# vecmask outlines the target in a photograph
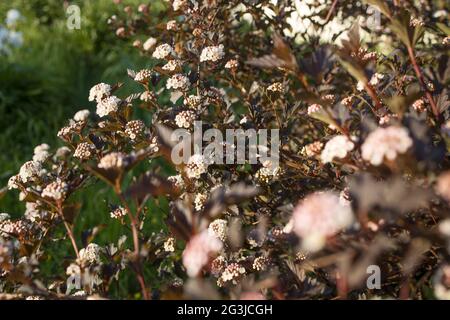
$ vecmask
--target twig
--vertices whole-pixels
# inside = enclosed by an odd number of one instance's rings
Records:
[[[338,0],[334,0],[326,17],[325,20],[324,24],[328,23],[332,16],[335,10]]]
[[[72,228],[69,225],[63,214],[61,202],[58,202],[57,206],[58,210],[58,213],[60,216],[66,229],[68,235],[70,239],[74,250],[78,259],[80,258],[79,253],[79,252],[75,239]]]
[[[436,119],[440,118],[439,117],[439,111],[435,102],[432,94],[426,86],[423,74],[417,62],[412,46],[407,46],[409,57],[413,66],[415,72],[421,86],[425,92],[428,100],[431,106],[432,111]]]
[[[121,191],[119,186],[115,186],[114,190],[116,194],[119,198],[122,204],[126,210],[128,216],[130,220],[131,227],[133,239],[135,260],[136,258],[135,270],[136,276],[141,288],[142,293],[145,300],[149,300],[150,298],[145,282],[145,278],[144,278],[140,256],[139,241],[138,225],[135,216],[133,215],[129,206]]]

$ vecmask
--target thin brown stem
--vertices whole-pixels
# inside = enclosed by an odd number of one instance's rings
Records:
[[[417,60],[415,56],[414,50],[412,46],[408,46],[408,53],[415,72],[421,86],[424,91],[429,102],[432,110],[432,112],[436,119],[440,118],[439,117],[439,111],[435,102],[432,94],[426,85],[424,77],[422,72],[417,62]]]
[[[334,0],[326,17],[325,20],[324,24],[328,23],[331,18],[333,15],[334,11],[335,11],[338,0]]]
[[[116,194],[119,198],[126,211],[130,221],[133,239],[135,260],[135,271],[137,279],[141,288],[142,293],[145,300],[149,300],[150,298],[145,282],[145,279],[143,273],[142,262],[140,257],[139,240],[139,235],[138,222],[132,212],[128,204],[119,187],[115,187],[114,190]]]
[[[66,229],[67,234],[69,237],[71,241],[71,243],[78,259],[80,258],[79,253],[78,247],[76,243],[72,228],[70,226],[64,216],[61,203],[58,203],[57,207],[58,209],[58,213],[60,216]]]
[[[373,101],[375,105],[375,111],[377,111],[381,110],[383,106],[374,88],[369,83],[365,83],[365,88],[367,92]],[[379,116],[378,113],[377,115]]]

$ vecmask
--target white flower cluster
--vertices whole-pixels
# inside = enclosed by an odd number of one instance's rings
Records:
[[[40,163],[41,162],[33,161],[29,161],[24,163],[21,167],[19,171],[19,174],[21,181],[25,183],[29,181],[33,181],[41,175],[42,167]]]
[[[307,114],[309,115],[320,112],[323,110],[322,106],[318,104],[313,104],[309,106],[307,110]]]
[[[43,210],[40,209],[41,204],[38,200],[37,202],[27,202],[26,205],[26,209],[24,215],[24,217],[32,222],[38,222],[42,219],[48,215],[47,211]]]
[[[165,44],[162,44],[157,47],[156,48],[152,55],[152,57],[156,58],[157,59],[164,59],[168,57],[170,55],[174,53],[173,49],[169,44],[163,43]]]
[[[132,140],[134,140],[145,131],[145,125],[143,121],[139,120],[132,120],[126,123],[125,132],[128,137]]]
[[[202,51],[200,57],[200,62],[211,61],[216,62],[224,57],[224,47],[221,43],[219,46],[213,46],[205,47]]]
[[[178,175],[170,176],[166,179],[169,179],[167,180],[174,184],[176,188],[181,189],[184,187],[184,181],[181,175],[179,173]]]
[[[190,85],[190,81],[189,80],[185,75],[180,74],[176,74],[167,80],[167,84],[166,85],[167,89],[171,89],[171,88],[176,90],[178,89],[182,90],[186,90],[188,89]]]
[[[220,255],[217,257],[211,262],[210,267],[211,273],[216,276],[219,276],[224,270],[227,265],[227,261],[225,257],[222,255]]]
[[[85,142],[83,142],[78,144],[73,156],[82,160],[84,160],[88,159],[94,154],[95,150],[95,146],[91,143]]]
[[[174,59],[170,60],[162,67],[163,70],[168,71],[174,71],[181,67],[182,64],[180,60]]]
[[[205,193],[197,193],[195,196],[194,200],[194,204],[195,210],[199,211],[203,209],[206,202],[208,198],[208,195]]]
[[[323,147],[323,143],[319,141],[315,141],[315,142],[309,144],[303,147],[303,152],[306,156],[311,158],[316,156],[319,155]]]
[[[380,166],[385,158],[392,161],[396,158],[398,154],[404,154],[413,145],[413,141],[409,136],[407,129],[400,127],[393,126],[385,128],[378,128],[371,132],[364,142],[361,148],[362,152],[362,158],[375,166]]]
[[[420,113],[426,111],[425,101],[422,99],[418,99],[412,104],[412,108],[416,111]]]
[[[298,236],[302,238],[302,243],[303,249],[312,252],[320,250],[325,243],[326,238],[334,235],[340,231],[350,226],[353,222],[354,218],[351,207],[340,204],[339,196],[332,192],[317,192],[307,196],[295,207],[293,212],[292,229]]]
[[[80,261],[81,263],[85,263],[92,264],[100,262],[100,254],[102,250],[102,248],[98,245],[94,243],[90,243],[87,247],[82,249],[79,251]]]
[[[228,69],[237,69],[239,65],[238,61],[235,59],[230,59],[230,61],[229,59],[225,65],[225,68]]]
[[[207,230],[205,230],[191,238],[183,252],[182,258],[183,264],[187,270],[187,274],[191,277],[194,277],[198,275],[202,269],[209,261],[212,255],[220,251],[223,247],[222,242],[215,237],[209,234]]]
[[[164,243],[163,245],[165,253],[166,252],[174,252],[175,250],[175,239],[173,237],[169,237]]]
[[[121,101],[118,97],[114,96],[110,96],[98,102],[96,112],[100,117],[103,117],[109,115],[110,113],[117,112],[119,108]]]
[[[168,21],[166,25],[166,29],[170,31],[174,31],[178,30],[177,21],[175,20],[171,20],[169,21]]]
[[[191,128],[196,118],[196,113],[190,110],[186,110],[178,113],[175,118],[175,122],[178,127],[183,128],[187,128],[185,129]]]
[[[187,0],[173,0],[172,6],[174,11],[177,11],[181,9],[187,4]]]
[[[269,183],[271,180],[276,179],[280,176],[281,172],[281,168],[277,165],[276,165],[271,161],[269,160],[264,162],[262,167],[258,170],[256,174],[256,178],[260,181],[264,183]]]
[[[145,82],[151,77],[152,73],[152,71],[148,69],[142,69],[135,75],[134,80],[138,82]]]
[[[373,74],[369,82],[372,86],[377,86],[379,83],[384,77],[384,75],[379,73],[374,73],[376,74]]]
[[[350,108],[352,105],[354,100],[354,96],[348,96],[342,99],[342,104],[347,107]]]
[[[270,91],[276,93],[276,92],[281,93],[285,92],[284,91],[284,88],[282,83],[278,82],[276,82],[267,87],[267,91]]]
[[[221,240],[223,242],[225,242],[227,238],[228,224],[227,220],[221,219],[217,219],[213,221],[209,224],[208,230],[209,234],[214,236]]]
[[[49,145],[44,143],[35,147],[34,150],[33,161],[37,162],[41,162],[41,163],[46,161],[50,155],[49,150],[50,149]]]
[[[95,101],[98,103],[102,101],[102,100],[110,95],[112,89],[110,85],[103,83],[99,83],[90,89],[89,97],[89,101]]]
[[[185,168],[186,174],[188,178],[193,178],[198,179],[203,173],[207,172],[208,166],[208,164],[204,156],[199,154],[194,154],[189,158],[188,163],[187,163]]]
[[[150,51],[155,45],[157,42],[158,41],[154,38],[153,37],[149,37],[144,43],[143,45],[143,49],[146,51]]]
[[[84,109],[75,113],[73,120],[77,121],[78,122],[83,122],[87,120],[90,115],[90,111],[86,109]]]
[[[184,104],[190,108],[193,109],[197,109],[201,106],[202,102],[202,97],[198,95],[191,95],[184,99]]]
[[[47,185],[43,190],[41,196],[44,198],[48,198],[56,200],[64,200],[66,197],[68,189],[68,187],[67,183],[61,180],[57,180]]]
[[[120,206],[114,209],[114,210],[110,212],[110,217],[114,219],[119,219],[126,216],[127,214],[126,209]]]
[[[342,159],[346,157],[349,152],[353,150],[354,144],[347,136],[343,135],[338,135],[329,140],[326,144],[321,154],[321,161],[324,163],[332,162],[334,158]]]
[[[98,165],[98,167],[106,170],[111,169],[120,169],[126,166],[127,162],[126,159],[126,155],[120,152],[113,152],[103,156]]]
[[[255,258],[252,265],[252,268],[257,271],[261,271],[266,269],[268,263],[268,259],[266,257],[262,256]]]
[[[225,282],[232,281],[234,282],[239,278],[246,273],[246,272],[245,268],[241,265],[237,263],[230,263],[225,269],[222,274],[220,280],[225,283]]]
[[[154,101],[156,98],[153,92],[149,91],[147,91],[143,92],[140,96],[140,100],[146,102]]]

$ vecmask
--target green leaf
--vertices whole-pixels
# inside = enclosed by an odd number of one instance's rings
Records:
[[[437,23],[436,26],[443,32],[448,36],[450,35],[450,27],[446,25],[443,23]]]

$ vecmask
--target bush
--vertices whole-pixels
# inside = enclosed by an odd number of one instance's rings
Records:
[[[203,1],[198,6],[189,1],[173,0],[156,19],[147,13],[152,5],[124,6],[121,14],[109,19],[116,36],[136,47],[144,57],[153,58],[144,70],[127,70],[128,76],[140,89],[123,90],[129,85],[99,83],[90,89],[89,100],[96,104],[95,114],[86,109],[78,111],[57,134],[66,145],[55,150],[43,143],[34,149],[34,156],[8,182],[9,189],[18,189],[27,208],[23,217],[16,220],[2,215],[0,244],[3,291],[22,297],[61,299],[93,297],[124,298],[233,298],[294,299],[301,298],[340,299],[389,298],[449,298],[449,178],[447,158],[448,124],[448,18],[442,2],[423,1],[418,7],[409,1],[367,1],[381,12],[375,26],[368,23],[366,3],[326,1],[310,6],[305,30],[296,34],[292,1],[258,1]],[[111,222],[81,230],[73,227],[86,213],[81,210],[80,195],[99,183],[110,189],[94,196],[108,202],[108,210],[94,214],[111,217]],[[199,130],[212,134],[195,154],[188,153]],[[95,240],[103,231],[118,227],[116,239],[103,243]],[[238,143],[220,140],[229,129],[238,130]],[[71,256],[63,256],[61,246],[72,245]],[[122,281],[133,283],[121,290],[114,285]],[[343,36],[337,26],[350,25]],[[50,272],[41,272],[40,265],[49,265]],[[237,161],[226,161],[236,150]],[[75,278],[82,286],[69,286]],[[266,141],[263,129],[271,133]]]

